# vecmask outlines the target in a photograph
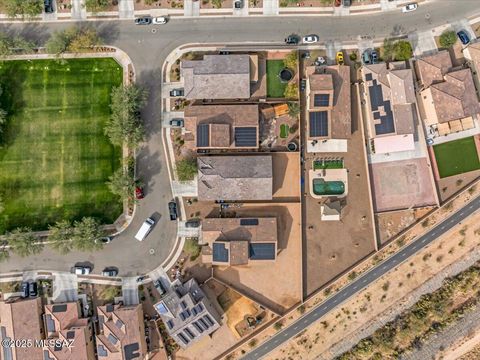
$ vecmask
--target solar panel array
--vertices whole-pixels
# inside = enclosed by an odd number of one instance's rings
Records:
[[[235,141],[235,145],[238,147],[256,147],[257,145],[257,128],[255,127],[235,127],[235,135],[234,133]]]
[[[225,244],[221,243],[214,243],[213,246],[213,261],[220,262],[228,262],[229,253],[228,249],[225,248]]]
[[[209,145],[209,124],[201,124],[197,126],[197,147],[208,147]]]
[[[259,223],[258,219],[241,219],[240,221],[240,225],[246,225],[255,226],[259,224]]]
[[[393,117],[393,113],[391,108],[391,104],[390,100],[385,100],[383,96],[382,89],[381,85],[377,83],[377,80],[373,80],[372,85],[368,86],[369,93],[369,97],[371,105],[373,116],[375,120],[380,120],[381,123],[375,124],[375,131],[376,135],[380,135],[392,133],[395,131],[394,121]]]
[[[328,111],[320,111],[316,112],[309,112],[309,123],[310,127],[309,132],[310,137],[328,136]]]
[[[249,246],[249,258],[252,260],[274,260],[275,258],[275,252],[276,252],[275,248],[276,248],[274,243],[250,243]]]
[[[324,107],[329,105],[329,100],[330,94],[315,94],[314,97],[314,106],[317,107]]]

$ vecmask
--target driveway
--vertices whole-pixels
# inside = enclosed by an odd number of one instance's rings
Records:
[[[260,47],[283,47],[285,35],[292,33],[304,34],[315,33],[319,35],[321,43],[331,38],[337,41],[348,41],[357,40],[359,36],[368,34],[375,38],[381,38],[395,34],[404,34],[408,31],[423,31],[445,23],[462,22],[468,16],[472,16],[480,11],[480,3],[466,0],[443,2],[439,7],[436,2],[422,4],[416,12],[404,16],[397,11],[348,17],[313,17],[309,16],[267,17],[230,17],[183,19],[172,18],[170,22],[153,34],[150,26],[136,26],[132,20],[110,20],[89,22],[109,44],[116,46],[127,52],[133,61],[139,85],[149,90],[149,103],[142,113],[147,131],[146,143],[137,151],[137,172],[145,184],[145,198],[139,203],[133,220],[129,227],[102,250],[94,253],[75,252],[64,256],[56,253],[48,248],[34,257],[22,258],[15,256],[0,264],[0,272],[6,272],[38,269],[68,271],[74,263],[88,261],[93,264],[93,272],[98,274],[107,266],[117,266],[122,276],[132,276],[153,270],[165,260],[173,246],[176,236],[176,223],[169,220],[167,204],[172,198],[161,133],[161,99],[162,65],[168,54],[181,45],[189,43],[209,43],[254,42]],[[18,32],[30,39],[45,41],[52,32],[72,26],[71,22],[42,23],[36,22],[24,24],[1,24],[0,30],[12,33]],[[135,241],[134,235],[146,217],[153,216],[157,223],[150,235],[142,242]],[[81,0],[75,0],[73,12],[79,14]],[[274,9],[278,1],[271,1]]]

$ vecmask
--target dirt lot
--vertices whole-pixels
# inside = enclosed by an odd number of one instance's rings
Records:
[[[278,227],[278,254],[275,262],[257,263],[246,266],[223,268],[215,267],[213,273],[215,277],[228,284],[238,291],[247,295],[252,299],[278,313],[283,313],[301,300],[301,239],[300,226],[300,203],[276,203],[274,204],[246,204],[229,212],[229,216],[248,217],[246,216],[264,217],[273,216],[277,217]]]
[[[321,157],[344,157],[344,166],[348,171],[348,195],[342,203],[341,221],[320,221],[320,201],[305,194],[306,210],[306,219],[304,223],[306,235],[304,242],[304,270],[304,290],[305,294],[311,294],[357,262],[375,250],[374,233],[374,222],[371,214],[372,210],[370,204],[368,178],[362,133],[359,127],[359,117],[356,99],[356,90],[352,87],[352,125],[353,133],[348,143],[348,153],[322,153]],[[318,156],[314,154],[307,154],[305,160],[307,170],[312,168],[312,160]],[[306,171],[305,182],[307,187],[309,183],[308,171]]]
[[[330,347],[343,339],[351,338],[356,330],[379,318],[381,314],[388,310],[393,312],[398,306],[397,302],[408,298],[408,294],[450,264],[455,262],[468,255],[473,249],[478,248],[480,213],[477,212],[461,225],[457,226],[409,260],[387,274],[379,280],[360,292],[354,297],[326,316],[293,341],[269,354],[270,358],[278,359],[295,358],[311,358],[321,355],[325,358],[330,358],[334,355],[328,351]]]
[[[284,153],[272,153],[273,171],[273,195],[274,201],[285,201],[294,200],[299,201],[300,193],[300,156],[298,152],[286,152]]]
[[[470,172],[449,177],[437,180],[437,184],[439,191],[439,196],[442,202],[449,198],[472,182],[480,176],[480,170],[476,170]]]
[[[430,169],[425,158],[420,158],[416,159],[369,164],[372,181],[372,186],[374,206],[374,210],[378,212],[410,208],[431,205],[435,205],[436,201],[430,173]]]
[[[434,209],[434,207],[424,207],[420,208],[387,212],[375,214],[375,220],[377,229],[377,233],[379,240],[382,245],[406,228],[413,224],[426,215],[426,214]]]

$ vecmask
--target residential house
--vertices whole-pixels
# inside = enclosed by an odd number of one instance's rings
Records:
[[[472,129],[477,127],[475,123],[480,112],[480,107],[473,79],[471,70],[463,67],[454,68],[448,51],[442,51],[438,53],[418,59],[415,63],[415,67],[420,89],[419,100],[419,109],[425,125],[430,134],[436,136],[440,136]]]
[[[28,299],[10,298],[5,301],[0,301],[0,333],[1,341],[6,339],[15,340],[20,340],[29,339],[33,341],[46,338],[43,326],[42,317],[43,310],[42,306],[41,297]],[[0,352],[0,358],[4,360],[44,360],[42,348],[33,346],[27,347],[3,346]]]
[[[272,157],[269,155],[244,155],[240,156],[202,156],[197,158],[198,170],[198,199],[204,201],[225,200],[238,201],[261,200],[271,200],[273,188],[272,169]]]
[[[366,125],[371,143],[371,149],[373,153],[380,154],[391,153],[401,151],[410,151],[415,149],[415,135],[416,101],[412,70],[406,68],[405,62],[396,62],[388,64],[382,63],[363,66],[362,71],[366,101]]]
[[[162,300],[154,305],[156,310],[165,324],[166,329],[172,338],[183,348],[187,347],[212,333],[220,327],[221,319],[214,307],[205,295],[194,278],[183,284],[177,284],[171,287],[166,295],[163,296]]]
[[[202,246],[202,262],[216,265],[227,266],[250,265],[258,261],[275,261],[277,253],[277,219],[273,217],[271,218],[207,218],[202,221],[202,241],[208,246]]]
[[[479,95],[480,87],[480,42],[471,42],[468,46],[464,48],[463,53],[466,59],[470,60],[468,63],[473,75],[474,80],[477,91],[477,95]]]
[[[228,149],[232,150],[239,149],[248,149],[253,150],[258,148],[259,144],[259,116],[258,105],[207,105],[205,106],[191,106],[186,108],[184,113],[185,129],[184,137],[186,147],[194,149]]]
[[[117,359],[128,360],[136,359],[141,360],[146,358],[147,352],[147,346],[145,338],[145,326],[142,305],[125,306],[118,304],[108,304],[106,305],[97,307],[99,333],[96,337],[97,349],[97,355],[100,360],[106,359],[111,360]]]
[[[69,302],[71,303],[51,304],[45,306],[44,319],[47,339],[59,340],[66,344],[72,341],[72,346],[52,346],[44,347],[44,360],[96,360],[93,338],[92,324],[89,318],[80,318],[80,310],[78,302]]]
[[[198,99],[246,99],[250,98],[252,92],[251,85],[258,81],[258,56],[245,54],[231,54],[227,55],[204,55],[202,60],[181,61],[181,73],[184,79],[184,94],[185,98],[193,100]]]

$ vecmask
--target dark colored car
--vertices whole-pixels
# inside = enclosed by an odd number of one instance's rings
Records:
[[[468,35],[465,30],[460,30],[457,34],[458,37],[463,45],[467,45],[470,41],[470,39]]]
[[[148,25],[152,23],[152,18],[150,17],[142,17],[140,18],[136,18],[135,20],[135,24],[138,25]]]
[[[371,59],[369,50],[365,50],[362,55],[362,62],[365,64],[369,64],[371,63]]]
[[[38,290],[37,283],[33,281],[29,283],[29,296],[32,297],[37,297],[38,295]]]
[[[174,118],[169,121],[170,126],[173,127],[183,127],[184,125],[184,120],[179,118]]]
[[[300,37],[294,34],[292,34],[285,38],[285,43],[289,45],[297,45],[300,41]]]
[[[377,54],[376,50],[372,50],[370,56],[371,56],[371,60],[372,64],[377,64],[378,62],[378,52]]]
[[[236,0],[234,4],[235,9],[239,9],[243,8],[244,5],[243,0]]]
[[[185,226],[187,228],[198,228],[200,225],[200,220],[196,219],[192,220],[190,220],[186,221]]]
[[[47,13],[52,13],[54,12],[53,1],[54,0],[44,0],[44,12]]]
[[[118,275],[118,270],[116,268],[112,268],[108,267],[104,269],[102,273],[102,276],[110,277],[114,277]]]
[[[168,203],[170,219],[173,221],[177,219],[177,205],[175,201],[172,201]]]
[[[179,97],[184,95],[184,89],[174,89],[170,91],[170,96],[173,97]]]
[[[21,297],[23,298],[27,298],[29,295],[29,283],[27,282],[22,282],[21,287]]]
[[[156,289],[157,289],[160,294],[160,295],[164,295],[166,293],[166,289],[162,283],[160,279],[159,279],[154,282],[154,285]]]
[[[135,197],[138,201],[139,200],[144,198],[144,192],[142,187],[138,186],[136,186],[135,189]]]
[[[302,79],[300,83],[300,90],[301,92],[305,91],[306,87],[306,79]]]
[[[344,7],[348,7],[351,6],[351,0],[342,0],[342,4]]]
[[[144,276],[139,276],[136,280],[136,282],[141,282],[147,278],[147,276],[143,275]]]
[[[309,51],[306,51],[302,53],[301,56],[302,59],[309,59],[311,56]]]

